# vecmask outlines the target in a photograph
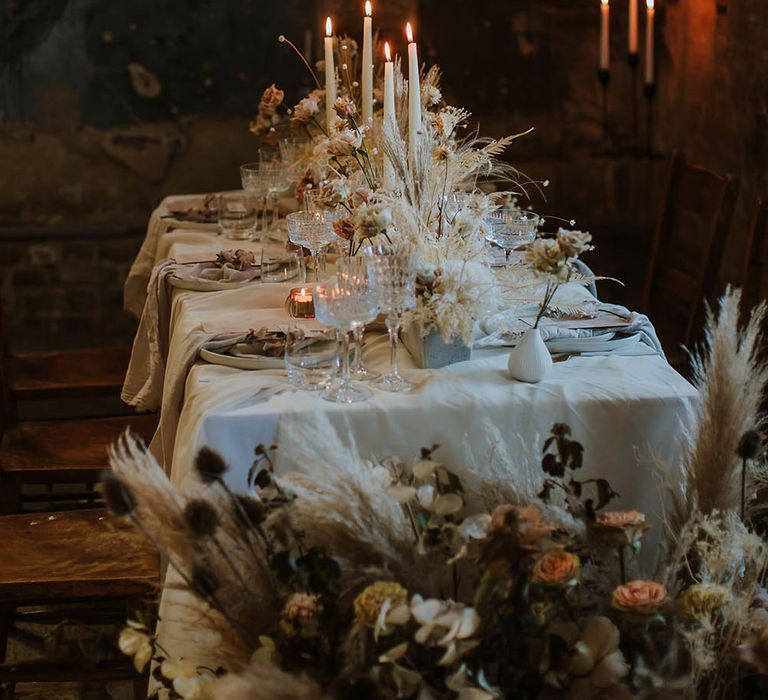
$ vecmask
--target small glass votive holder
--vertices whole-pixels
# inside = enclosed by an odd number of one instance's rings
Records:
[[[246,192],[220,195],[219,202],[218,225],[220,234],[229,239],[236,240],[251,240],[254,234],[256,221],[256,209],[254,197]]]
[[[325,390],[335,377],[337,372],[337,359],[338,345],[335,333],[331,331],[314,331],[309,335],[301,328],[293,327],[286,330],[285,360],[287,376],[289,383],[302,389],[310,391]]]
[[[308,319],[315,318],[315,309],[314,304],[313,291],[311,287],[296,287],[291,289],[285,303],[285,311],[293,318],[299,318]]]

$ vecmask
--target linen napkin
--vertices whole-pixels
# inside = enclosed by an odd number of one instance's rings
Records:
[[[625,307],[618,305],[601,303],[596,306],[598,313],[605,313],[616,318],[616,323],[612,325],[608,322],[590,328],[588,323],[561,321],[543,321],[539,327],[544,341],[571,339],[587,339],[613,332],[618,340],[637,334],[639,342],[661,356],[665,356],[660,342],[653,326],[646,315],[630,311]],[[524,332],[532,327],[532,318],[522,319],[520,310],[508,310],[495,315],[479,324],[480,335],[473,344],[474,348],[514,346],[522,336]]]
[[[167,278],[174,276],[185,279],[239,283],[257,278],[260,273],[259,268],[250,266],[241,271],[228,265],[219,266],[212,262],[205,262],[192,265],[179,265],[172,258],[159,262],[154,268],[148,285],[146,299],[134,341],[132,354],[121,396],[124,402],[143,411],[155,411],[161,406],[169,340],[168,336],[170,319],[171,296]]]
[[[228,350],[243,342],[256,336],[266,340],[274,338],[275,334],[266,327],[254,332],[231,331],[223,332],[201,323],[189,334],[173,342],[181,343],[174,349],[174,360],[165,379],[162,397],[161,416],[158,430],[150,446],[152,451],[168,471],[171,467],[181,411],[184,404],[187,378],[192,367],[198,360],[200,350],[204,347],[212,351],[221,352]],[[220,368],[240,375],[240,380],[234,380],[235,385],[240,384],[246,387],[244,396],[254,396],[253,383],[244,379],[244,373],[240,370]],[[282,370],[259,370],[259,376],[265,374],[283,376]],[[275,379],[265,385],[270,389],[279,380]],[[287,384],[282,379],[279,384]]]

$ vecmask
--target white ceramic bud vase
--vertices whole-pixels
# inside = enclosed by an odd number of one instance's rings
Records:
[[[536,383],[546,379],[550,372],[553,364],[551,356],[543,340],[539,328],[533,328],[526,331],[517,345],[510,353],[508,361],[508,368],[512,378],[529,383]]]

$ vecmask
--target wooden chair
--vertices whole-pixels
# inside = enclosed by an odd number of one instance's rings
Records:
[[[73,350],[14,354],[9,351],[2,324],[2,310],[0,306],[0,362],[4,364],[6,378],[10,391],[10,400],[14,403],[42,399],[65,400],[94,397],[119,396],[132,351],[131,345],[99,348],[90,348]]]
[[[643,308],[656,326],[671,364],[681,371],[688,366],[688,358],[682,346],[690,348],[703,325],[703,301],[715,294],[718,267],[729,231],[739,187],[738,179],[731,175],[720,175],[701,166],[687,164],[683,155],[676,151],[672,157],[666,180],[661,207],[653,237],[643,293]]]
[[[93,610],[95,604],[118,604],[122,619],[133,614],[136,607],[144,607],[144,600],[156,592],[159,579],[159,561],[155,550],[130,525],[120,522],[101,509],[44,514],[0,516],[0,620],[0,686],[4,691],[3,698],[12,698],[15,684],[25,682],[104,682],[129,679],[134,682],[135,698],[146,698],[146,677],[136,673],[129,660],[116,657],[114,662],[89,666],[64,659],[4,663],[9,633],[15,623],[26,619],[23,608],[40,606],[57,608],[71,620],[67,604],[87,603],[86,608]]]
[[[745,249],[745,255],[743,260],[740,281],[742,292],[742,307],[745,311],[749,311],[760,303],[764,298],[761,292],[761,283],[764,271],[768,268],[768,201],[758,198],[754,214],[748,234]]]
[[[9,386],[5,379],[2,365],[0,365],[0,513],[15,513],[36,502],[77,504],[84,500],[91,505],[96,494],[92,489],[81,492],[55,492],[51,489],[43,493],[24,495],[22,487],[41,483],[49,487],[64,484],[95,484],[100,472],[108,466],[107,449],[128,428],[147,443],[152,439],[158,423],[157,414],[140,414],[117,417],[36,421],[17,421],[12,411]]]

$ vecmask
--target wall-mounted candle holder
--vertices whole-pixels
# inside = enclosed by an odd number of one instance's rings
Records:
[[[602,119],[604,136],[608,136],[608,89],[610,81],[610,71],[605,69],[598,69],[597,73],[598,79],[602,89]]]

